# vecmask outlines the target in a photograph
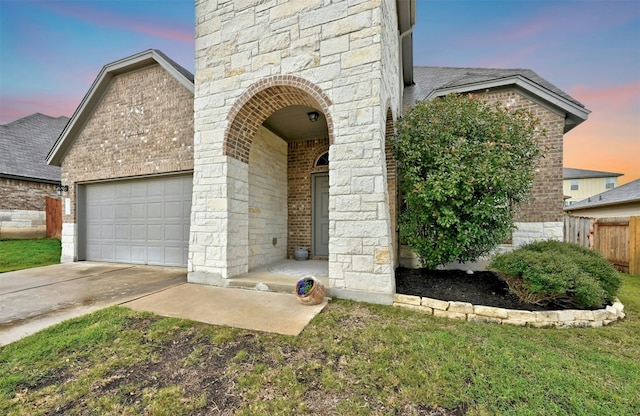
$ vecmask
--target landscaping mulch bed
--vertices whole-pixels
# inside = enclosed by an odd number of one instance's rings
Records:
[[[496,274],[489,271],[477,271],[470,274],[463,270],[438,270],[397,268],[396,273],[396,292],[400,294],[412,295],[448,301],[468,302],[473,304],[510,309],[536,311],[565,309],[568,307],[552,303],[541,306],[521,302],[514,294],[510,293],[507,283]]]

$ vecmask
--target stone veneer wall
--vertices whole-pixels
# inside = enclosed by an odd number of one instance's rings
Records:
[[[76,184],[98,180],[117,179],[193,170],[193,94],[158,64],[114,77],[110,85],[65,156],[61,166],[62,183],[69,186],[69,192],[64,196],[70,199],[70,215],[63,214],[62,247],[62,261],[73,261],[77,260],[76,193]]]
[[[461,320],[541,328],[602,327],[625,317],[624,305],[618,300],[604,309],[594,310],[523,311],[477,305],[466,302],[445,301],[423,297],[408,295],[396,294],[394,298],[394,306],[413,310],[435,316]]]
[[[10,210],[0,209],[0,238],[4,239],[25,238],[25,239],[36,238],[42,238],[46,237],[46,211],[24,210]]]
[[[314,0],[280,3],[249,0],[245,2],[198,0],[196,5],[195,153],[193,222],[190,254],[189,281],[220,285],[220,280],[246,272],[248,268],[247,211],[248,155],[255,131],[268,115],[288,105],[307,105],[322,111],[328,122],[330,149],[330,168],[329,291],[335,296],[392,304],[394,291],[393,256],[384,149],[385,124],[388,106],[395,112],[399,103],[398,40],[395,1],[337,1],[327,5],[323,0]],[[223,236],[215,244],[198,244],[199,235],[220,232]],[[216,177],[215,181],[203,181],[207,174]]]
[[[0,238],[42,238],[46,236],[46,196],[57,198],[56,185],[52,184],[5,178],[0,178],[0,232]]]
[[[327,166],[314,167],[315,163],[318,157],[328,151],[329,147],[328,139],[315,139],[311,140],[290,142],[288,146],[288,225],[289,235],[287,254],[287,258],[293,258],[293,253],[296,247],[312,247],[312,181],[311,174],[329,171]]]
[[[287,241],[287,143],[263,127],[258,130],[251,149],[249,161],[249,269],[265,265],[286,258]]]

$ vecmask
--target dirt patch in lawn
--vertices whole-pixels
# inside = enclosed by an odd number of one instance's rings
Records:
[[[507,283],[496,274],[489,271],[476,271],[472,275],[462,270],[438,270],[397,268],[396,273],[396,292],[400,294],[412,295],[448,301],[468,302],[472,304],[519,310],[539,311],[567,309],[567,305],[561,305],[551,302],[544,305],[534,305],[520,301],[517,296],[510,292]],[[571,309],[577,309],[574,305]]]

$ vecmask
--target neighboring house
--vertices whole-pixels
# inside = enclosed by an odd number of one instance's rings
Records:
[[[419,100],[429,100],[452,93],[471,93],[480,97],[489,102],[499,102],[511,109],[523,108],[531,112],[540,119],[540,127],[544,134],[537,136],[545,155],[539,162],[530,200],[524,204],[516,221],[517,229],[513,231],[510,246],[516,247],[534,240],[563,239],[563,198],[562,187],[563,135],[579,124],[586,120],[590,112],[579,102],[529,69],[454,68],[450,67],[414,67],[414,85],[406,87],[404,91],[404,105],[409,106]],[[402,264],[411,265],[415,264],[415,258],[408,251],[402,250]]]
[[[593,218],[627,217],[634,216],[640,216],[640,179],[638,179],[615,188],[589,197],[570,206],[564,208],[565,213],[571,216]]]
[[[622,173],[607,172],[581,169],[567,168],[563,168],[563,190],[565,197],[565,206],[569,206],[574,204],[587,198],[600,193],[617,187],[618,177],[622,176]]]
[[[336,1],[330,5],[312,0],[282,3],[238,3],[220,8],[212,1],[196,1],[196,73],[194,85],[182,69],[158,51],[148,51],[105,66],[47,159],[62,166],[62,182],[69,185],[70,213],[64,216],[62,261],[90,259],[187,265],[189,282],[226,286],[228,279],[280,259],[291,258],[296,247],[307,247],[314,259],[327,259],[329,268],[328,296],[391,304],[395,290],[394,270],[399,261],[396,228],[396,170],[389,144],[396,119],[401,116],[404,100],[429,99],[451,92],[477,92],[512,107],[532,109],[543,122],[547,155],[541,162],[532,202],[524,209],[514,241],[562,237],[562,134],[586,119],[589,112],[581,104],[530,71],[445,68],[412,68],[412,29],[415,22],[415,1]],[[166,205],[184,203],[174,222],[168,221]],[[188,253],[188,260],[174,261],[171,253]],[[168,182],[180,178],[185,181],[170,192]]]
[[[62,184],[70,186],[68,192],[63,195],[69,210],[63,213],[62,248],[62,261],[90,260],[187,267],[193,172],[193,75],[158,51],[149,50],[104,66],[48,156],[47,162],[61,167]]]
[[[60,167],[48,166],[45,159],[47,153],[69,120],[67,117],[52,117],[37,113],[4,125],[0,125],[0,192],[0,238],[44,238],[46,233],[45,197],[57,197],[56,188],[60,183]]]

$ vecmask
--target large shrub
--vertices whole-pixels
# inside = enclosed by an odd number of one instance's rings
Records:
[[[507,281],[512,292],[525,302],[539,304],[552,302],[580,307],[601,307],[614,299],[621,285],[621,279],[611,264],[597,251],[588,249],[575,244],[549,240],[547,241],[531,243],[511,252],[494,256],[489,267],[495,270]]]
[[[534,137],[538,121],[525,110],[510,111],[499,103],[492,105],[470,95],[450,95],[443,98],[419,103],[398,123],[395,147],[401,181],[400,185],[404,201],[399,217],[399,225],[402,238],[419,257],[424,266],[431,268],[457,260],[462,261],[474,260],[486,254],[508,238],[513,227],[513,219],[519,204],[527,198],[533,183],[535,164],[542,151]]]

